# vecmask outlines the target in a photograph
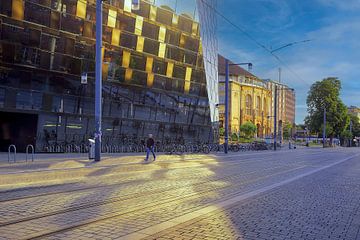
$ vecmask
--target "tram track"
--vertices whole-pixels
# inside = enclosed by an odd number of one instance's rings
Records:
[[[244,182],[234,184],[222,187],[222,186],[209,189],[205,189],[197,192],[185,195],[182,195],[178,197],[169,197],[157,202],[153,202],[149,204],[145,204],[138,208],[134,208],[129,211],[123,212],[109,216],[98,219],[88,220],[79,224],[69,225],[68,227],[60,228],[54,231],[38,234],[37,236],[33,236],[24,239],[39,239],[63,232],[93,224],[99,223],[105,221],[127,215],[131,215],[132,213],[152,208],[156,209],[160,206],[168,204],[174,204],[174,202],[178,202],[182,200],[189,200],[198,198],[202,198],[206,196],[206,194],[210,194],[215,191],[223,190],[230,187],[234,189],[238,186],[245,184],[249,184],[266,179],[267,178],[297,170],[304,167],[299,167],[294,169],[290,169],[279,172]],[[225,200],[244,192],[240,191],[235,191],[225,195],[220,199]],[[173,190],[167,190],[165,191],[161,191],[156,194],[162,194]],[[150,199],[152,194],[151,195],[147,195]],[[182,188],[176,189],[178,190]]]

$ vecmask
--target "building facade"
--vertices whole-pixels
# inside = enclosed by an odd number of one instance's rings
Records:
[[[355,106],[352,106],[348,107],[348,113],[351,115],[353,115],[359,118],[357,119],[360,119],[360,108],[359,108]]]
[[[217,106],[218,100],[218,82],[217,65],[204,64],[204,59],[213,59],[218,50],[212,14],[211,4],[216,4],[215,0],[205,6],[202,1],[192,2],[198,13],[200,24],[190,14],[178,14],[169,6],[158,6],[146,1],[141,1],[139,10],[132,10],[130,0],[110,0],[103,3],[103,124],[102,128],[103,144],[126,144],[130,142],[138,142],[151,132],[159,142],[181,141],[192,142],[198,141],[207,142],[215,141],[218,118]],[[95,19],[95,0],[9,0],[0,2],[0,137],[1,150],[6,150],[9,144],[16,144],[21,151],[28,144],[33,144],[37,151],[43,151],[46,146],[53,144],[84,144],[94,133]],[[82,81],[80,76],[87,76],[87,80]]]
[[[271,116],[274,116],[275,91],[275,86],[277,86],[278,91],[277,94],[277,127],[278,125],[277,131],[278,131],[277,135],[282,139],[283,132],[283,128],[285,124],[290,124],[293,126],[295,126],[295,91],[286,85],[272,80],[268,79],[264,80],[271,91],[271,109],[270,107]],[[273,123],[271,127],[272,134],[274,129]],[[293,127],[294,132],[295,131],[295,127]]]
[[[246,122],[253,122],[257,127],[257,137],[263,138],[271,134],[271,120],[269,119],[271,99],[271,92],[266,83],[249,72],[238,66],[231,66],[229,69],[229,103],[230,101],[229,110],[229,132],[239,134],[241,125]],[[225,58],[219,55],[219,94],[220,126],[224,127],[225,79]]]

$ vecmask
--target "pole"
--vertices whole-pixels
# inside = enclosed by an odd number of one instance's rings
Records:
[[[226,58],[225,63],[225,85],[225,138],[224,153],[227,154],[228,152],[228,140],[229,114],[229,62]]]
[[[281,83],[281,68],[278,68],[278,76],[279,74],[278,79],[279,83]]]
[[[349,142],[349,147],[353,146],[352,145],[352,122],[350,119],[350,125],[349,126],[350,130],[349,128],[350,132],[350,137],[351,135]]]
[[[323,148],[325,148],[325,144],[326,132],[326,107],[324,107],[324,111],[323,122]]]
[[[276,84],[275,86],[274,101],[274,150],[275,152],[277,148],[276,143],[277,145],[277,93],[278,89]]]
[[[101,107],[102,101],[102,0],[97,0],[96,9],[96,62],[95,91],[95,128],[96,126],[95,133],[95,161],[101,161],[101,134],[102,106]]]

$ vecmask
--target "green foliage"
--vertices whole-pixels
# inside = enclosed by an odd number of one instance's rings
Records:
[[[245,137],[249,138],[253,136],[257,131],[257,129],[256,125],[251,122],[247,122],[243,124],[240,126],[240,130],[243,134],[244,132]]]
[[[219,134],[220,136],[224,136],[225,134],[225,129],[221,127],[219,129]]]
[[[339,79],[337,78],[330,77],[314,83],[309,90],[307,99],[308,113],[309,114],[306,118],[305,121],[309,128],[313,132],[322,132],[323,119],[323,115],[324,107],[326,108],[326,118],[327,122],[326,131],[329,132],[328,137],[333,138],[333,137],[341,134],[344,130],[348,128],[349,122],[350,120],[348,115],[346,106],[343,103],[340,98],[341,83]]]
[[[293,127],[291,123],[287,122],[286,121],[283,127],[283,135],[284,139],[289,139],[291,137],[292,129]]]
[[[352,135],[353,136],[351,132],[349,131],[351,130],[344,130],[340,135],[341,138],[344,139],[352,139]]]
[[[232,133],[231,138],[232,141],[238,141],[239,139],[238,135],[236,133]]]
[[[354,115],[351,115],[350,113],[349,118],[350,116],[350,120],[352,123],[352,135],[356,137],[360,137],[360,121],[358,117]]]
[[[334,136],[334,130],[332,126],[327,122],[326,124],[325,131],[326,136]],[[324,124],[321,124],[321,129],[320,127],[321,131],[321,135],[323,131],[323,128]]]

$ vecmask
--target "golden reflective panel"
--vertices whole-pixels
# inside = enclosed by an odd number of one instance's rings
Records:
[[[153,60],[155,60],[151,57],[147,57],[146,64],[146,72],[150,73],[152,72],[153,64]]]
[[[127,68],[129,67],[130,61],[130,57],[131,53],[127,51],[123,51],[122,67]]]
[[[134,32],[135,34],[140,36],[141,35],[142,35],[143,19],[144,18],[140,16],[136,16],[135,28],[135,32]]]
[[[120,37],[121,31],[119,29],[113,28],[112,31],[112,39],[111,44],[117,46],[121,45],[120,44]]]
[[[108,21],[107,26],[114,28],[115,28],[116,24],[117,12],[116,10],[109,9],[108,17]]]
[[[197,22],[193,22],[192,27],[192,35],[197,36],[198,34],[198,28],[199,24]]]
[[[192,68],[190,67],[186,67],[186,71],[185,80],[190,81],[191,79],[192,72]]]
[[[138,36],[137,41],[136,51],[141,52],[143,52],[144,42],[144,37],[140,36]]]
[[[171,78],[173,74],[174,64],[175,63],[169,62],[167,64],[166,76],[170,78]]]
[[[190,87],[190,81],[186,80],[185,79],[184,86],[184,91],[185,93],[189,93]]]
[[[147,87],[152,87],[154,82],[154,74],[152,73],[148,73],[147,76]]]
[[[158,56],[162,58],[164,58],[165,57],[166,45],[165,43],[160,43],[159,48]]]
[[[153,21],[156,21],[156,15],[157,11],[156,6],[151,5],[150,8],[149,19]]]
[[[186,40],[186,36],[182,33],[181,32],[179,47],[183,48],[185,44]]]
[[[76,16],[80,18],[85,19],[86,17],[86,12],[87,0],[78,0],[77,3]]]
[[[132,8],[132,1],[130,0],[124,0],[124,11],[131,12]]]
[[[178,25],[178,15],[174,14],[173,13],[172,24],[176,26]]]
[[[159,34],[158,39],[160,42],[164,42],[165,40],[166,32],[166,28],[162,26],[160,26],[159,30]]]
[[[103,63],[102,66],[102,79],[105,80],[109,77],[108,76],[109,64],[107,63]]]
[[[129,68],[127,68],[125,72],[125,80],[126,82],[130,82],[132,78],[132,76],[133,70]]]
[[[23,20],[24,18],[24,1],[22,0],[13,0],[12,3],[12,18],[19,20]],[[8,0],[0,0],[3,1],[10,1]]]

